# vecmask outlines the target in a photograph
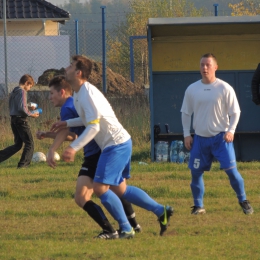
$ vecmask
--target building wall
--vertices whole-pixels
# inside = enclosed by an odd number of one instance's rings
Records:
[[[185,91],[190,84],[202,78],[199,71],[200,58],[203,54],[211,52],[217,57],[219,68],[217,72],[217,76],[227,82],[234,88],[240,105],[241,113],[240,120],[236,130],[235,142],[234,143],[237,159],[241,161],[247,161],[260,160],[260,154],[256,152],[260,145],[260,121],[255,119],[255,115],[259,114],[259,108],[252,102],[251,89],[251,82],[254,71],[260,61],[260,34],[255,33],[251,34],[246,34],[214,35],[214,30],[213,28],[210,35],[199,35],[200,30],[196,30],[196,26],[193,26],[193,36],[175,35],[153,36],[150,43],[152,55],[152,64],[151,110],[151,133],[153,130],[154,125],[160,124],[161,128],[161,134],[153,139],[151,143],[151,150],[152,160],[155,160],[155,144],[159,141],[166,141],[170,144],[174,140],[183,140],[183,134],[180,111]],[[170,133],[166,133],[165,124],[169,124]],[[177,33],[173,29],[166,32]]]
[[[48,20],[45,23],[45,27],[42,21],[8,21],[7,24],[7,35],[10,36],[54,36],[59,35],[59,27],[58,22],[55,22]],[[3,23],[1,21],[0,24],[0,36],[4,35]]]
[[[260,60],[260,50],[259,46],[260,38],[260,34],[255,34],[253,35],[231,35],[189,36],[158,37],[157,37],[152,40],[153,65],[152,66],[153,71],[193,71],[199,69],[199,59],[204,53],[212,52],[217,58],[220,70],[251,70],[256,68]]]

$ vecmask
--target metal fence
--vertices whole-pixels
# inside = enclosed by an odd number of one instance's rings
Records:
[[[59,26],[59,35],[46,36],[41,35],[35,36],[28,35],[28,31],[22,31],[16,32],[7,30],[7,46],[6,51],[4,48],[4,36],[0,36],[0,57],[2,61],[0,65],[0,96],[5,95],[13,89],[18,83],[20,77],[26,73],[31,74],[37,83],[39,77],[48,69],[60,69],[68,66],[71,56],[77,54],[82,54],[97,62],[102,62],[102,25],[100,21],[90,27],[88,21],[79,21],[71,20]],[[116,32],[114,28],[109,28],[105,30],[106,36],[105,46],[107,54],[107,65],[113,72],[118,73],[128,80],[131,80],[130,63],[130,46],[129,37]],[[135,40],[133,46],[133,56],[134,58],[132,66],[134,70],[136,84],[146,84],[148,79],[147,43],[145,39]],[[116,39],[124,45],[125,52],[117,59],[110,58],[115,45],[114,40]],[[5,51],[7,52],[7,75],[8,89],[5,85],[5,62],[4,64]],[[50,35],[52,34],[49,30]]]

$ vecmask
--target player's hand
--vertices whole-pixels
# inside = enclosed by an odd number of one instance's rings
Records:
[[[73,162],[75,158],[76,151],[70,146],[68,146],[64,151],[62,155],[62,159],[66,162]]]
[[[194,139],[190,136],[188,136],[184,138],[184,144],[187,150],[190,150],[192,146],[193,140]]]
[[[37,139],[41,140],[45,138],[46,136],[46,132],[44,131],[37,131],[36,135]]]
[[[39,117],[39,113],[35,112],[36,113],[31,114],[31,117],[35,118]]]
[[[56,165],[56,160],[55,162],[54,155],[55,151],[49,150],[47,154],[47,156],[46,161],[48,165],[54,169],[55,169]]]
[[[234,138],[234,134],[230,132],[226,132],[223,138],[224,138],[224,140],[228,143],[233,142]]]
[[[57,121],[57,122],[53,124],[50,130],[52,132],[57,132],[62,129],[67,127],[67,122],[65,121]]]

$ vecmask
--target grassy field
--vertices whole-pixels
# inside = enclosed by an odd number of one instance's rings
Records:
[[[147,259],[211,259],[260,259],[260,199],[259,194],[260,180],[259,176],[260,168],[260,162],[239,163],[238,167],[244,179],[248,198],[255,211],[253,215],[248,216],[244,215],[238,203],[235,195],[224,172],[220,171],[218,164],[213,164],[211,172],[205,172],[205,206],[207,214],[200,216],[190,215],[190,208],[193,204],[190,188],[190,174],[186,164],[160,163],[151,163],[150,156],[149,127],[149,111],[147,99],[141,97],[133,99],[127,98],[111,99],[111,103],[120,121],[129,132],[133,138],[132,177],[128,183],[142,188],[151,196],[161,203],[173,206],[175,210],[167,233],[163,237],[159,237],[159,224],[155,215],[142,209],[135,207],[137,219],[143,229],[142,233],[136,235],[134,239],[127,240],[102,241],[93,239],[101,230],[86,213],[75,204],[73,197],[77,176],[83,155],[79,152],[74,163],[59,162],[57,169],[51,169],[45,163],[33,164],[27,169],[16,169],[21,151],[0,165],[0,260],[39,260],[88,259],[92,260]],[[59,114],[59,109],[52,109],[45,97],[33,101],[43,108],[44,113],[37,120],[29,119],[33,134],[39,129],[48,130]],[[0,103],[0,133],[1,139],[0,150],[11,144],[13,137],[11,132],[6,99]],[[47,152],[51,140],[35,141],[35,151]],[[117,224],[105,210],[108,217],[116,229]],[[58,151],[60,153],[69,144],[65,142]],[[95,197],[92,199],[100,205],[99,200]],[[149,165],[139,165],[140,160]]]
[[[81,159],[79,154],[75,162],[70,164],[60,162],[57,168],[53,170],[43,163],[31,165],[28,169],[18,170],[15,167],[20,155],[18,154],[0,165],[0,259],[43,259],[47,260],[56,259],[89,259],[93,260],[110,259],[260,259],[260,249],[259,245],[260,237],[260,217],[259,192],[260,182],[259,175],[260,163],[239,163],[239,168],[244,178],[248,197],[255,211],[253,215],[244,215],[230,186],[226,175],[218,169],[218,164],[214,164],[211,172],[205,173],[205,206],[207,214],[200,216],[190,215],[190,208],[193,204],[190,189],[190,174],[186,165],[181,165],[169,163],[150,163],[146,165],[139,165],[137,160],[133,160],[132,167],[132,177],[128,183],[141,187],[160,203],[171,205],[176,210],[165,236],[159,237],[159,225],[155,216],[151,213],[134,206],[137,215],[137,219],[144,231],[136,235],[134,239],[128,240],[100,241],[92,238],[100,232],[100,228],[74,203],[73,197],[77,175]],[[113,225],[117,228],[117,224],[105,210]],[[95,196],[93,200],[100,204]],[[133,158],[139,156],[134,154]]]

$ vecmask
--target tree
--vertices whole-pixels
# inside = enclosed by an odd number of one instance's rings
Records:
[[[229,6],[232,10],[231,15],[234,16],[240,16],[247,15],[251,16],[260,14],[260,6],[259,1],[253,0],[244,0],[236,4],[229,4]]]
[[[193,3],[185,0],[132,0],[130,3],[130,11],[126,16],[126,22],[120,26],[114,31],[114,35],[108,35],[108,43],[109,47],[108,56],[108,65],[114,70],[127,77],[129,76],[130,65],[129,48],[129,36],[143,36],[147,34],[146,29],[146,25],[149,18],[164,17],[187,17],[202,16],[204,9],[198,9],[194,7]],[[147,40],[135,40],[134,44],[136,47],[134,51],[135,67],[136,67],[135,74],[136,83],[144,84],[148,84],[148,63]]]

